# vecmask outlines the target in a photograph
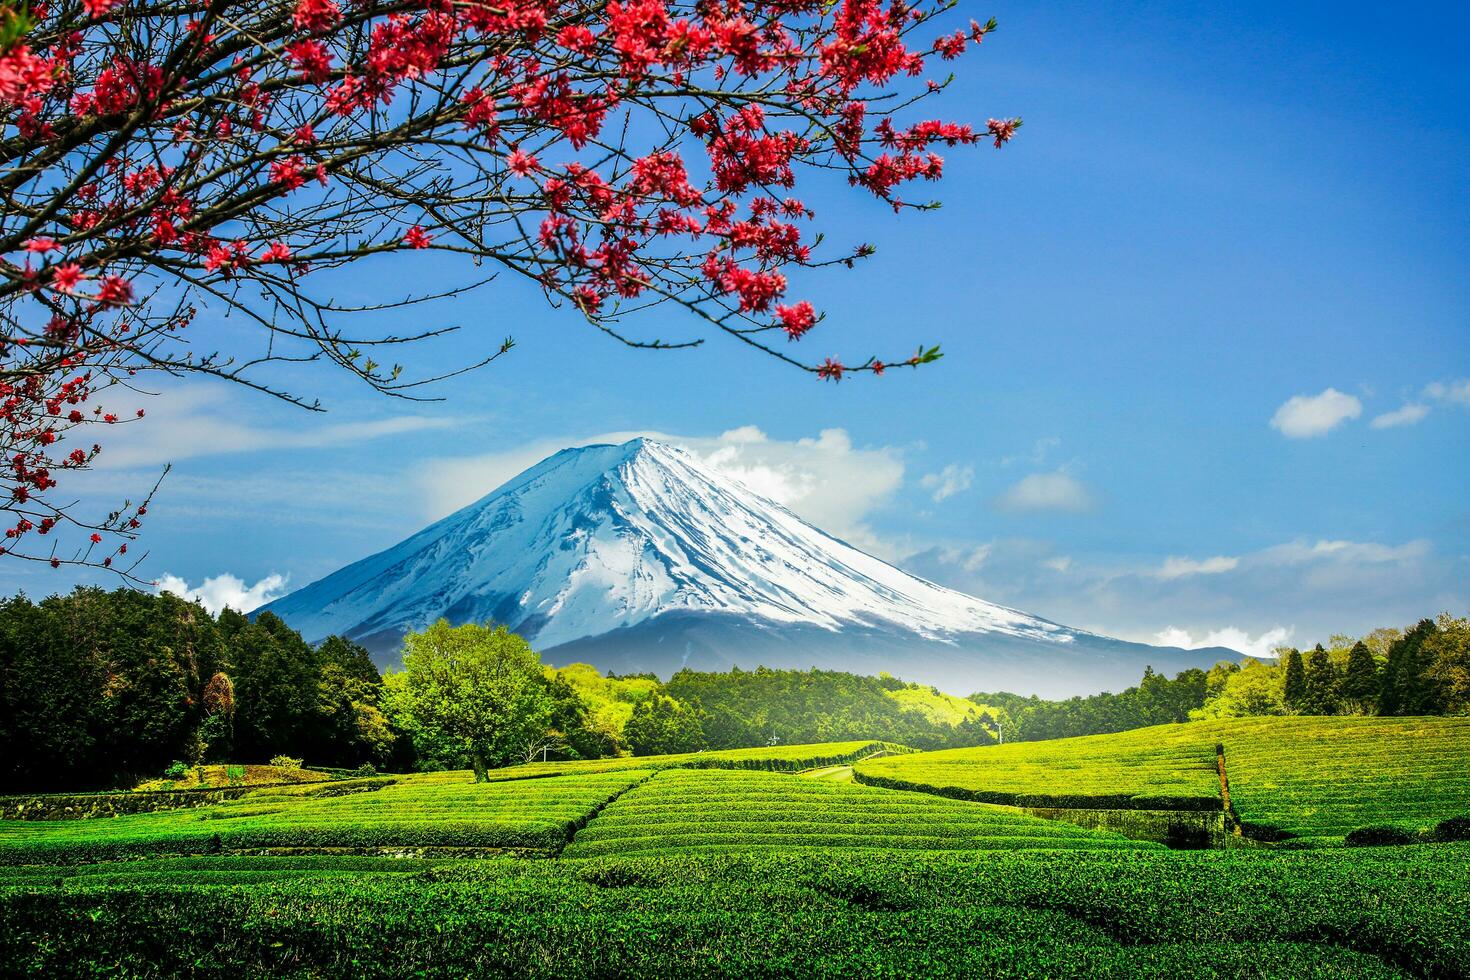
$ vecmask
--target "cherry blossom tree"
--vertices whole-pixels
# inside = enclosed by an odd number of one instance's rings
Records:
[[[620,343],[652,349],[694,346],[721,334],[824,379],[924,364],[940,356],[937,346],[890,358],[803,357],[822,315],[808,301],[787,295],[791,270],[853,264],[872,248],[824,249],[815,213],[798,195],[798,179],[843,181],[902,210],[935,206],[906,200],[904,188],[942,176],[940,148],[1011,140],[1020,119],[990,119],[985,128],[922,117],[916,104],[951,83],[946,65],[994,31],[995,21],[940,31],[953,3],[858,0],[45,0],[0,0],[0,477],[6,556],[133,569],[127,550],[148,510],[147,497],[100,516],[78,515],[57,487],[67,472],[87,468],[101,450],[97,427],[137,421],[106,408],[149,373],[214,375],[317,410],[316,400],[272,384],[271,363],[328,360],[384,394],[415,399],[436,376],[407,375],[392,351],[447,333],[449,328],[371,333],[358,314],[442,298],[446,293],[384,296],[376,307],[348,306],[317,285],[323,271],[408,250],[440,250],[479,270],[451,292],[470,291],[506,273],[527,280],[549,300]],[[259,343],[247,350],[199,350],[190,326],[206,305],[253,327]],[[635,314],[660,303],[687,310],[689,337],[668,342],[639,336]],[[513,342],[469,337],[457,374],[503,357]]]

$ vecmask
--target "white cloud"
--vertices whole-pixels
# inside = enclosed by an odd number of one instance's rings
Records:
[[[216,615],[226,607],[242,613],[249,612],[284,594],[288,577],[278,574],[270,574],[248,587],[241,578],[229,573],[222,574],[205,578],[200,587],[191,587],[183,578],[170,574],[161,575],[155,586],[162,592],[169,592],[191,601],[198,601],[212,614]]]
[[[1404,563],[1422,559],[1430,553],[1431,545],[1428,540],[1418,539],[1396,546],[1372,542],[1357,542],[1345,540],[1319,540],[1311,543],[1301,539],[1265,549],[1258,553],[1260,563],[1275,565],[1295,565],[1328,561],[1351,565]]]
[[[1333,429],[1346,420],[1358,418],[1362,411],[1362,404],[1358,398],[1329,387],[1318,395],[1312,396],[1298,395],[1291,398],[1277,409],[1270,422],[1271,426],[1289,438],[1299,439],[1320,436]]]
[[[1470,555],[1437,552],[1429,540],[1389,541],[1303,538],[1231,555],[1198,554],[1182,560],[1216,570],[1165,578],[1159,574],[1167,559],[1134,551],[1081,553],[1047,540],[1000,538],[987,542],[984,561],[967,568],[961,559],[969,553],[963,541],[911,553],[899,565],[945,586],[1066,625],[1124,639],[1153,643],[1163,623],[1190,632],[1189,645],[1222,645],[1248,652],[1263,652],[1288,639],[1271,631],[1291,625],[1296,638],[1324,639],[1334,632],[1362,633],[1379,626],[1412,623],[1432,609],[1470,609]],[[1059,555],[1074,558],[1063,575],[1052,563]],[[1236,558],[1236,566],[1228,569],[1211,558]],[[1225,633],[1226,624],[1240,633]]]
[[[1060,573],[1065,573],[1069,571],[1073,564],[1073,559],[1069,556],[1059,556],[1042,562],[1042,566]]]
[[[1455,381],[1445,382],[1434,382],[1426,386],[1424,394],[1437,401],[1464,406],[1470,406],[1470,379],[1460,379]]]
[[[920,479],[920,486],[933,491],[932,498],[936,503],[970,488],[973,482],[974,470],[972,466],[960,466],[951,463],[937,473],[928,473]]]
[[[1000,511],[1018,513],[1048,511],[1079,513],[1093,509],[1094,498],[1082,483],[1065,471],[1058,470],[1051,473],[1031,474],[1010,487],[992,501],[993,506]]]
[[[1408,403],[1398,409],[1378,415],[1372,419],[1370,424],[1373,429],[1383,429],[1414,424],[1422,420],[1428,415],[1430,410],[1428,406],[1418,403]]]
[[[889,553],[894,550],[878,538],[864,521],[872,511],[890,498],[903,483],[904,467],[900,450],[892,447],[856,448],[844,429],[826,429],[814,437],[786,441],[772,438],[755,426],[743,426],[715,436],[684,436],[646,430],[601,433],[590,437],[570,437],[541,440],[507,451],[477,456],[432,460],[418,467],[428,517],[435,520],[482,497],[530,466],[560,449],[603,443],[620,443],[642,435],[685,448],[710,467],[786,507],[812,523],[867,550]]]
[[[1164,579],[1175,579],[1195,575],[1214,575],[1234,570],[1240,563],[1239,558],[1227,556],[1216,556],[1201,560],[1196,560],[1183,557],[1169,556],[1155,573],[1157,577]]]
[[[1155,645],[1195,649],[1220,646],[1225,647],[1255,658],[1272,658],[1277,647],[1286,643],[1295,630],[1289,627],[1276,627],[1253,637],[1245,630],[1232,626],[1206,632],[1196,638],[1190,631],[1170,626],[1154,635]]]
[[[355,422],[332,422],[330,416],[295,408],[280,424],[270,425],[256,421],[264,406],[246,405],[234,391],[223,386],[197,384],[180,386],[145,404],[146,416],[109,429],[107,444],[96,462],[99,468],[158,466],[188,458],[277,449],[301,449],[330,447],[422,431],[450,428],[464,423],[465,419],[407,415]]]

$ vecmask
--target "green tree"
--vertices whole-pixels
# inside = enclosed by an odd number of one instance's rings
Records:
[[[300,750],[325,765],[355,767],[365,763],[382,765],[391,752],[396,737],[381,706],[383,684],[381,675],[365,647],[339,636],[330,636],[314,650],[318,672],[315,716],[310,725],[311,742]]]
[[[0,790],[72,789],[98,785],[101,741],[105,735],[103,691],[107,680],[106,666],[92,646],[64,642],[58,632],[54,608],[33,605],[23,593],[0,604],[0,747]]]
[[[1307,691],[1305,670],[1302,657],[1299,651],[1292,647],[1285,655],[1282,695],[1282,701],[1288,710],[1294,712],[1302,710]]]
[[[1301,709],[1304,713],[1314,715],[1335,715],[1339,709],[1341,676],[1337,667],[1332,661],[1326,649],[1319,642],[1307,659],[1305,675],[1305,689]]]
[[[1435,632],[1425,639],[1422,650],[1425,666],[1425,678],[1433,687],[1433,708],[1438,712],[1448,714],[1470,714],[1470,619],[1452,617],[1446,612],[1438,618]]]
[[[1420,715],[1434,712],[1434,684],[1426,675],[1427,664],[1424,649],[1425,642],[1436,632],[1437,627],[1434,621],[1426,618],[1405,632],[1403,636],[1391,643],[1382,675],[1382,685],[1379,699],[1380,715]]]
[[[663,694],[656,694],[636,705],[625,731],[625,736],[635,755],[640,756],[693,752],[705,748],[706,742],[704,731],[698,714],[690,705]]]
[[[235,729],[237,752],[242,759],[264,762],[277,754],[294,755],[318,763],[312,750],[317,736],[315,728],[319,711],[319,661],[313,649],[275,615],[267,611],[235,632],[229,643],[236,706]]]
[[[1404,631],[1396,628],[1386,627],[1380,627],[1365,635],[1362,640],[1377,661],[1381,662],[1386,659],[1393,643],[1404,635]]]
[[[478,781],[486,781],[490,766],[511,762],[528,741],[546,736],[554,705],[539,657],[524,639],[502,627],[491,629],[477,625],[451,626],[442,619],[425,630],[405,636],[404,668],[389,684],[391,709],[416,741],[455,747],[465,753]]]
[[[1283,715],[1287,713],[1282,694],[1281,668],[1246,657],[1237,670],[1220,672],[1216,677],[1223,677],[1223,684],[1216,695],[1210,696],[1202,708],[1189,714],[1192,719],[1199,720],[1221,718]]]
[[[1369,713],[1375,708],[1380,688],[1379,667],[1366,643],[1360,640],[1352,646],[1341,686],[1341,693],[1344,704],[1349,710],[1359,713]]]

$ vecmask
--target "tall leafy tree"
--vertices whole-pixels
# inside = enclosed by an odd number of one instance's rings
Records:
[[[487,780],[489,767],[519,760],[516,753],[530,740],[543,737],[549,729],[554,704],[538,656],[525,640],[502,626],[494,629],[472,624],[454,628],[442,619],[423,631],[406,635],[402,671],[390,686],[392,708],[416,740],[421,738],[459,748],[468,757],[478,782]]]
[[[1438,618],[1435,632],[1424,640],[1423,651],[1426,679],[1433,687],[1434,710],[1449,714],[1470,714],[1470,619],[1452,617],[1447,613]]]
[[[274,614],[267,612],[236,631],[230,644],[236,705],[235,729],[237,750],[241,759],[262,762],[277,754],[304,754],[302,747],[314,741],[318,707],[319,660],[310,646]]]

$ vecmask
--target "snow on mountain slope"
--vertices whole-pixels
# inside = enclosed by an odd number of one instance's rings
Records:
[[[592,446],[558,452],[472,504],[379,554],[364,559],[266,606],[313,641],[336,632],[381,646],[442,616],[456,622],[492,620],[509,624],[544,649],[638,625],[668,613],[719,613],[765,624],[904,634],[919,640],[947,642],[962,634],[998,634],[1064,645],[1085,634],[927,582],[851,547],[707,467],[682,450],[642,438],[622,444]]]

